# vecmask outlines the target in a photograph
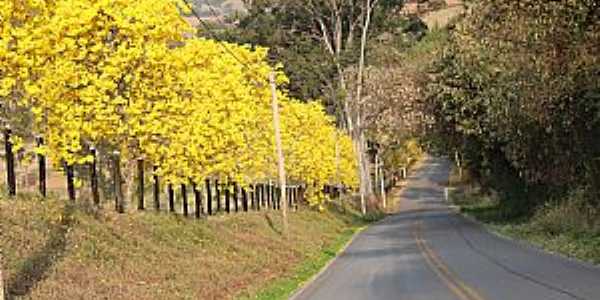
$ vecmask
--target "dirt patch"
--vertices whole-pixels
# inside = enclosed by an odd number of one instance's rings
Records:
[[[429,29],[440,28],[444,28],[453,20],[464,12],[464,7],[460,4],[455,4],[447,8],[429,13],[425,15],[422,19],[427,25]]]

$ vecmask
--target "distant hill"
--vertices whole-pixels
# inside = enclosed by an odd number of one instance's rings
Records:
[[[245,12],[246,8],[241,0],[193,0],[195,7],[200,14],[202,18],[210,19],[221,18],[225,17],[232,14],[236,12]]]

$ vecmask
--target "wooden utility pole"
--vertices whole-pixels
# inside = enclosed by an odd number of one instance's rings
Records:
[[[270,81],[272,97],[272,103],[273,121],[275,136],[276,149],[278,161],[278,168],[279,182],[281,193],[281,199],[286,199],[286,185],[285,162],[282,146],[280,127],[280,119],[275,76],[275,72],[271,72],[270,77]],[[287,201],[282,201],[282,207],[281,207],[283,222],[283,232],[286,237],[288,234],[288,219],[287,215],[288,211],[288,205]]]

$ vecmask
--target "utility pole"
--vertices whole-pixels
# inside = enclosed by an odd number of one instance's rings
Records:
[[[285,163],[282,146],[280,126],[280,119],[278,102],[277,97],[277,90],[276,86],[275,73],[271,71],[270,77],[270,81],[272,96],[272,102],[273,122],[274,128],[276,149],[278,161],[278,168],[279,182],[281,193],[281,199],[283,199],[281,208],[283,221],[283,233],[287,238],[288,232],[288,219],[287,215],[288,211],[288,204],[286,200],[286,184]]]

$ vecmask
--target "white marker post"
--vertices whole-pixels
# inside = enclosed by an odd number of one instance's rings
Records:
[[[385,177],[384,173],[383,162],[381,164],[380,170],[381,174],[380,179],[381,177],[380,185],[382,198],[383,204],[383,208],[385,209],[387,205],[386,193],[385,188]]]

